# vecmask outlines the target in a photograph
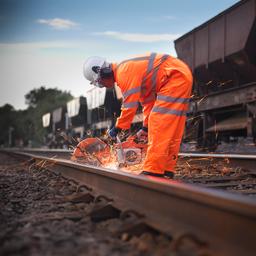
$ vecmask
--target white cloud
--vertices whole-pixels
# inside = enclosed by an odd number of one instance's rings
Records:
[[[179,37],[181,35],[177,34],[169,34],[165,33],[161,34],[153,34],[133,33],[125,33],[114,31],[107,31],[103,32],[96,32],[92,34],[100,36],[105,36],[120,40],[134,42],[153,42],[168,41],[172,41]]]
[[[53,19],[38,19],[37,22],[41,24],[45,24],[48,25],[53,28],[59,30],[65,30],[73,28],[78,26],[79,24],[70,20],[66,19],[55,18]]]

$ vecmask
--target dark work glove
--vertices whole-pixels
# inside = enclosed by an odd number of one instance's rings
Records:
[[[121,129],[114,126],[114,127],[109,130],[108,131],[107,133],[110,138],[112,139],[116,139],[116,138],[118,134],[121,130]]]

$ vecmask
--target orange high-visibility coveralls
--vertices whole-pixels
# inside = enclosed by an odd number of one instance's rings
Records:
[[[191,92],[193,78],[190,70],[187,65],[180,60],[169,55],[152,53],[143,56],[139,56],[122,62],[118,64],[112,64],[115,80],[123,94],[123,102],[121,114],[116,123],[116,127],[123,129],[129,129],[137,109],[139,102],[143,108],[143,126],[148,127],[148,146],[146,158],[144,162],[143,170],[152,173],[162,174],[166,171],[174,171],[175,166],[184,129],[187,110]]]

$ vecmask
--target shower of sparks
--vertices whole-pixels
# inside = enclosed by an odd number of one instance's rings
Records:
[[[217,86],[222,86],[232,82],[234,80],[229,80],[219,83],[219,85]]]
[[[215,139],[216,141],[218,137],[217,124],[215,119],[214,128],[215,135]]]
[[[206,100],[204,99],[208,96],[206,95],[200,99],[197,103],[199,106],[201,104],[203,100]]]
[[[230,162],[229,158],[225,158],[224,161],[226,164],[229,164]]]
[[[197,116],[187,118],[187,121],[192,121],[193,120],[201,117],[201,115],[197,115]]]
[[[46,165],[47,161],[43,161],[43,162],[40,167],[42,168]]]
[[[68,149],[70,150],[74,150],[76,148],[74,146],[70,145],[69,145]]]
[[[186,160],[186,164],[187,164],[190,169],[191,167],[191,166]]]
[[[55,162],[47,162],[47,165],[45,165],[45,168],[52,167],[57,163]]]
[[[39,161],[36,165],[40,166],[45,160],[40,160],[42,161]]]

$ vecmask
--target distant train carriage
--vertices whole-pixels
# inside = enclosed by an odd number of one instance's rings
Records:
[[[245,0],[239,2],[195,29],[179,38],[174,42],[178,57],[186,62],[190,67],[193,72],[194,78],[193,96],[190,108],[186,134],[187,138],[195,138],[200,146],[209,147],[215,147],[217,140],[228,140],[232,137],[245,136],[252,136],[255,140],[256,136],[256,35],[256,0]]]
[[[87,114],[87,123],[89,128],[88,131],[90,133],[94,136],[98,136],[102,134],[103,131],[109,128],[114,124],[116,117],[120,115],[120,101],[117,96],[116,90],[109,90],[105,88],[99,88],[95,87],[86,92],[87,106],[88,107]]]
[[[42,116],[42,123],[43,127],[48,131],[46,132],[51,132],[52,130],[51,114],[50,112],[47,113]]]
[[[47,113],[42,116],[42,124],[45,129],[46,129],[47,133],[47,134],[44,139],[44,144],[50,148],[62,148],[65,143],[65,136],[63,136],[63,131],[65,131],[66,127],[66,111],[67,111],[65,106],[56,109],[51,112]]]
[[[88,127],[87,120],[87,110],[88,112],[87,106],[87,102],[85,97],[77,97],[68,102],[67,103],[67,112],[66,125],[65,129],[68,135],[72,137],[74,140],[74,136],[76,138],[83,138]]]
[[[53,139],[52,126],[52,113],[49,112],[45,114],[42,117],[42,125],[46,131],[46,136],[44,138],[44,144],[48,146],[50,146],[51,143]]]

